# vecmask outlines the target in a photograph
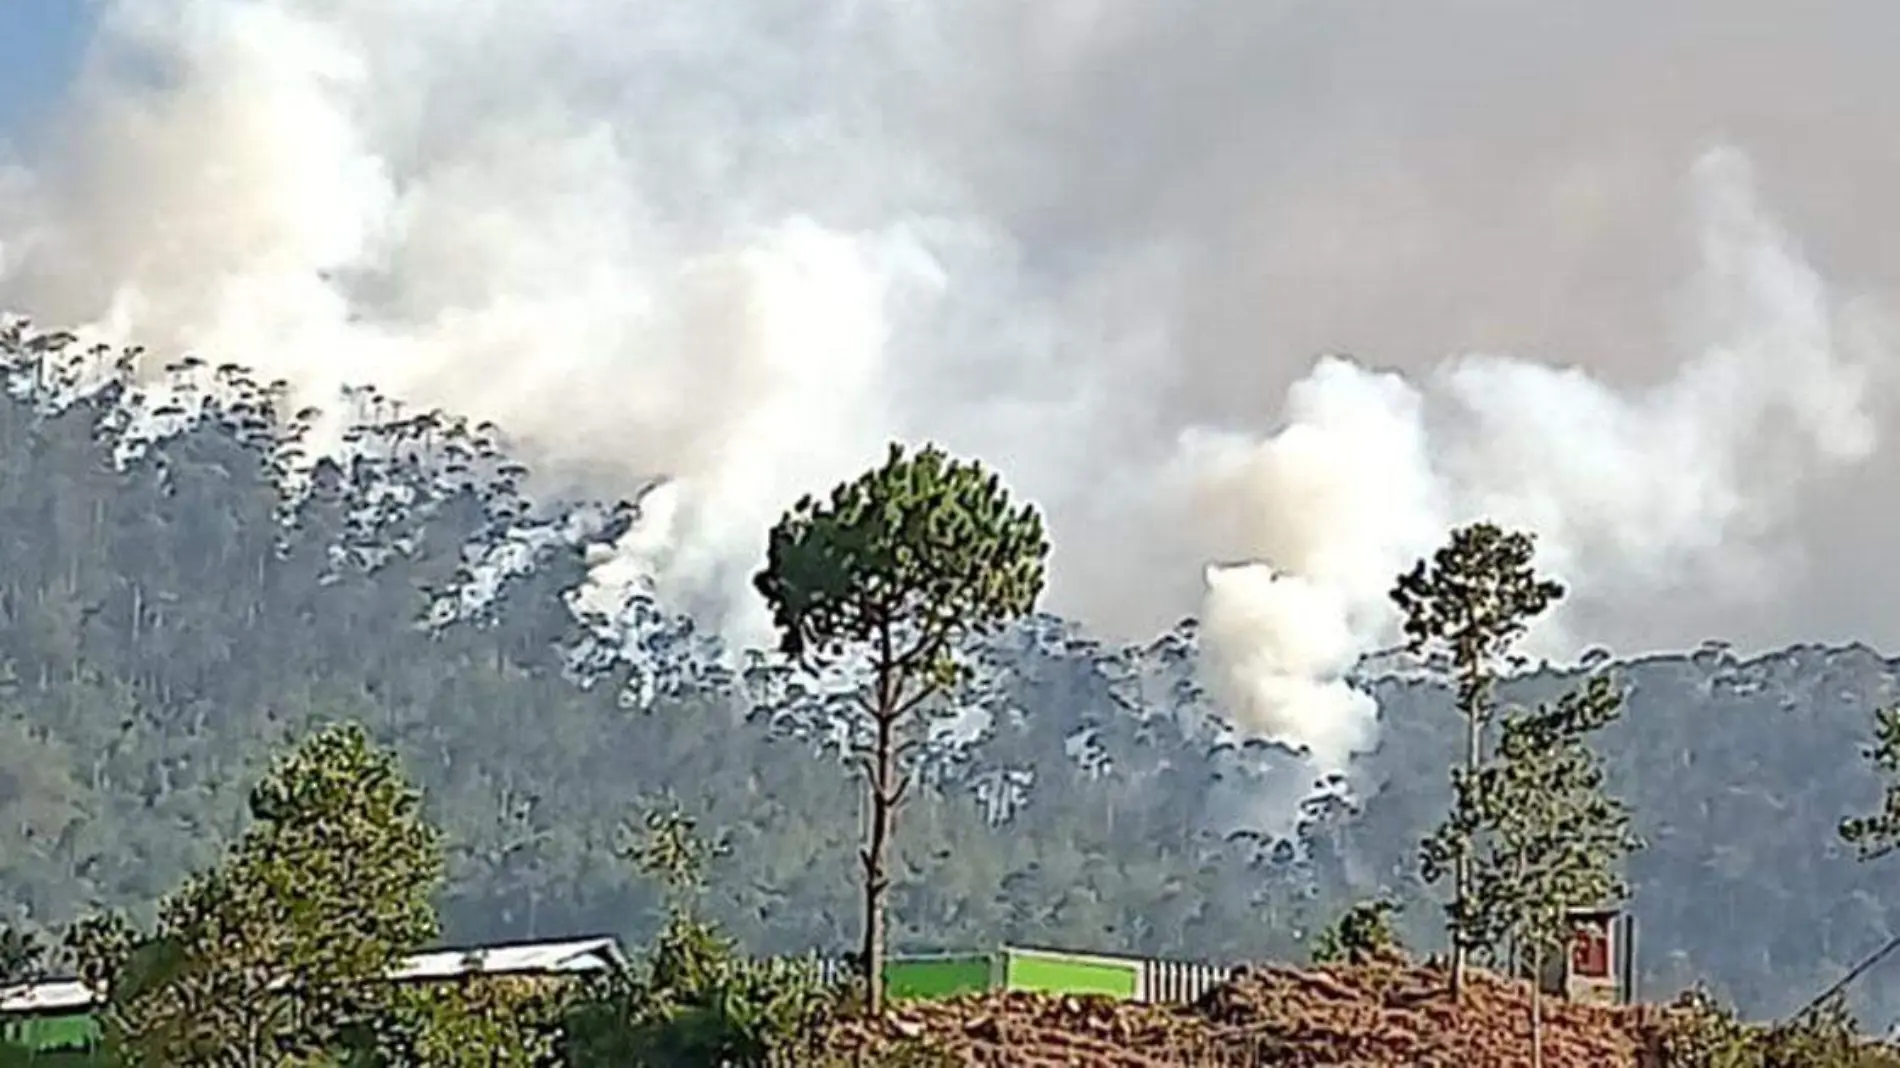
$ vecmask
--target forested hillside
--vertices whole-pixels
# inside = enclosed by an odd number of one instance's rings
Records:
[[[445,915],[453,941],[605,931],[644,938],[658,918],[656,897],[614,856],[626,819],[664,793],[728,840],[709,899],[721,919],[755,951],[849,948],[856,933],[857,786],[796,716],[756,714],[741,680],[712,663],[716,646],[642,599],[623,618],[578,620],[563,597],[586,573],[586,548],[621,530],[627,508],[527,500],[524,472],[490,431],[356,394],[345,457],[300,476],[299,441],[321,413],[283,411],[282,392],[233,368],[175,367],[161,392],[136,389],[124,360],[72,351],[16,328],[0,336],[10,389],[0,413],[0,922],[56,926],[98,904],[148,904],[213,859],[238,826],[248,784],[270,755],[313,723],[356,718],[398,751],[454,845]],[[1405,918],[1420,944],[1431,945],[1439,918],[1414,885],[1416,841],[1444,809],[1446,767],[1458,735],[1445,693],[1393,676],[1370,680],[1384,710],[1383,746],[1362,764],[1361,812],[1315,812],[1304,852],[1244,834],[1257,798],[1303,787],[1269,747],[1218,746],[1193,680],[1191,627],[1141,649],[1102,648],[1060,621],[1042,616],[1002,637],[988,655],[1007,707],[965,751],[941,753],[901,826],[896,942],[909,947],[1015,941],[1219,959],[1302,954],[1301,939],[1351,902],[1385,889],[1415,903]],[[1900,667],[1867,649],[1794,649],[1742,664],[1715,648],[1624,665],[1630,712],[1604,739],[1616,780],[1650,846],[1634,864],[1647,996],[1704,976],[1753,1013],[1792,1009],[1900,925],[1891,866],[1856,864],[1834,833],[1840,817],[1874,806],[1879,789],[1860,756],[1873,706],[1891,699]],[[1868,976],[1857,1002],[1879,1027],[1900,1007],[1900,967]],[[1516,697],[1548,690],[1548,678],[1522,683]]]

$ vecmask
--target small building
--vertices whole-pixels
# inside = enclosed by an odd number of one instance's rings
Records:
[[[624,971],[629,964],[617,940],[611,937],[601,936],[567,941],[522,943],[433,950],[410,956],[389,978],[396,982],[424,982],[452,980],[476,976],[565,977]]]
[[[0,988],[0,1042],[40,1053],[89,1048],[97,1042],[98,1030],[92,1011],[96,1001],[94,993],[82,983],[74,979]]]
[[[439,949],[408,956],[388,979],[401,983],[445,982],[471,977],[572,978],[626,969],[628,962],[616,939],[604,936],[570,940]],[[96,1013],[100,997],[77,980],[60,980],[0,989],[0,1041],[40,1053],[90,1048],[100,1036]]]
[[[1573,909],[1569,914],[1573,933],[1567,952],[1547,961],[1539,982],[1546,993],[1582,1004],[1612,1005],[1633,1003],[1637,995],[1635,918],[1618,907]]]

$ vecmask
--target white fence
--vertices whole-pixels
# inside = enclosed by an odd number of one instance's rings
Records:
[[[849,960],[839,957],[823,957],[813,961],[817,968],[820,981],[827,984],[841,983],[856,978],[857,970]],[[795,961],[800,958],[791,958]]]
[[[1234,969],[1222,966],[1174,961],[1146,960],[1141,963],[1136,999],[1147,1002],[1169,1004],[1191,1004],[1213,989],[1228,981]]]

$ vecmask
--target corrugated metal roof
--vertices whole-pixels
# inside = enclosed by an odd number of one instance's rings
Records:
[[[86,1007],[94,1002],[95,994],[81,982],[74,980],[62,980],[0,988],[0,1014],[21,1014],[69,1011]]]
[[[440,950],[413,955],[390,977],[396,981],[447,978],[470,974],[542,974],[598,972],[620,967],[624,959],[615,940],[609,936],[577,940]]]
[[[625,959],[616,940],[610,936],[560,941],[446,949],[411,955],[389,977],[395,981],[446,979],[473,974],[588,974],[624,967]],[[59,980],[0,989],[0,1015],[68,1012],[89,1007],[98,1001],[94,993],[77,980]]]

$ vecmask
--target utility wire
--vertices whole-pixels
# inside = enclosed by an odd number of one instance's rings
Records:
[[[1895,950],[1900,948],[1900,936],[1896,936],[1877,951],[1861,961],[1838,981],[1812,1000],[1789,1019],[1797,1020],[1813,1011],[1826,1001],[1842,991]]]

